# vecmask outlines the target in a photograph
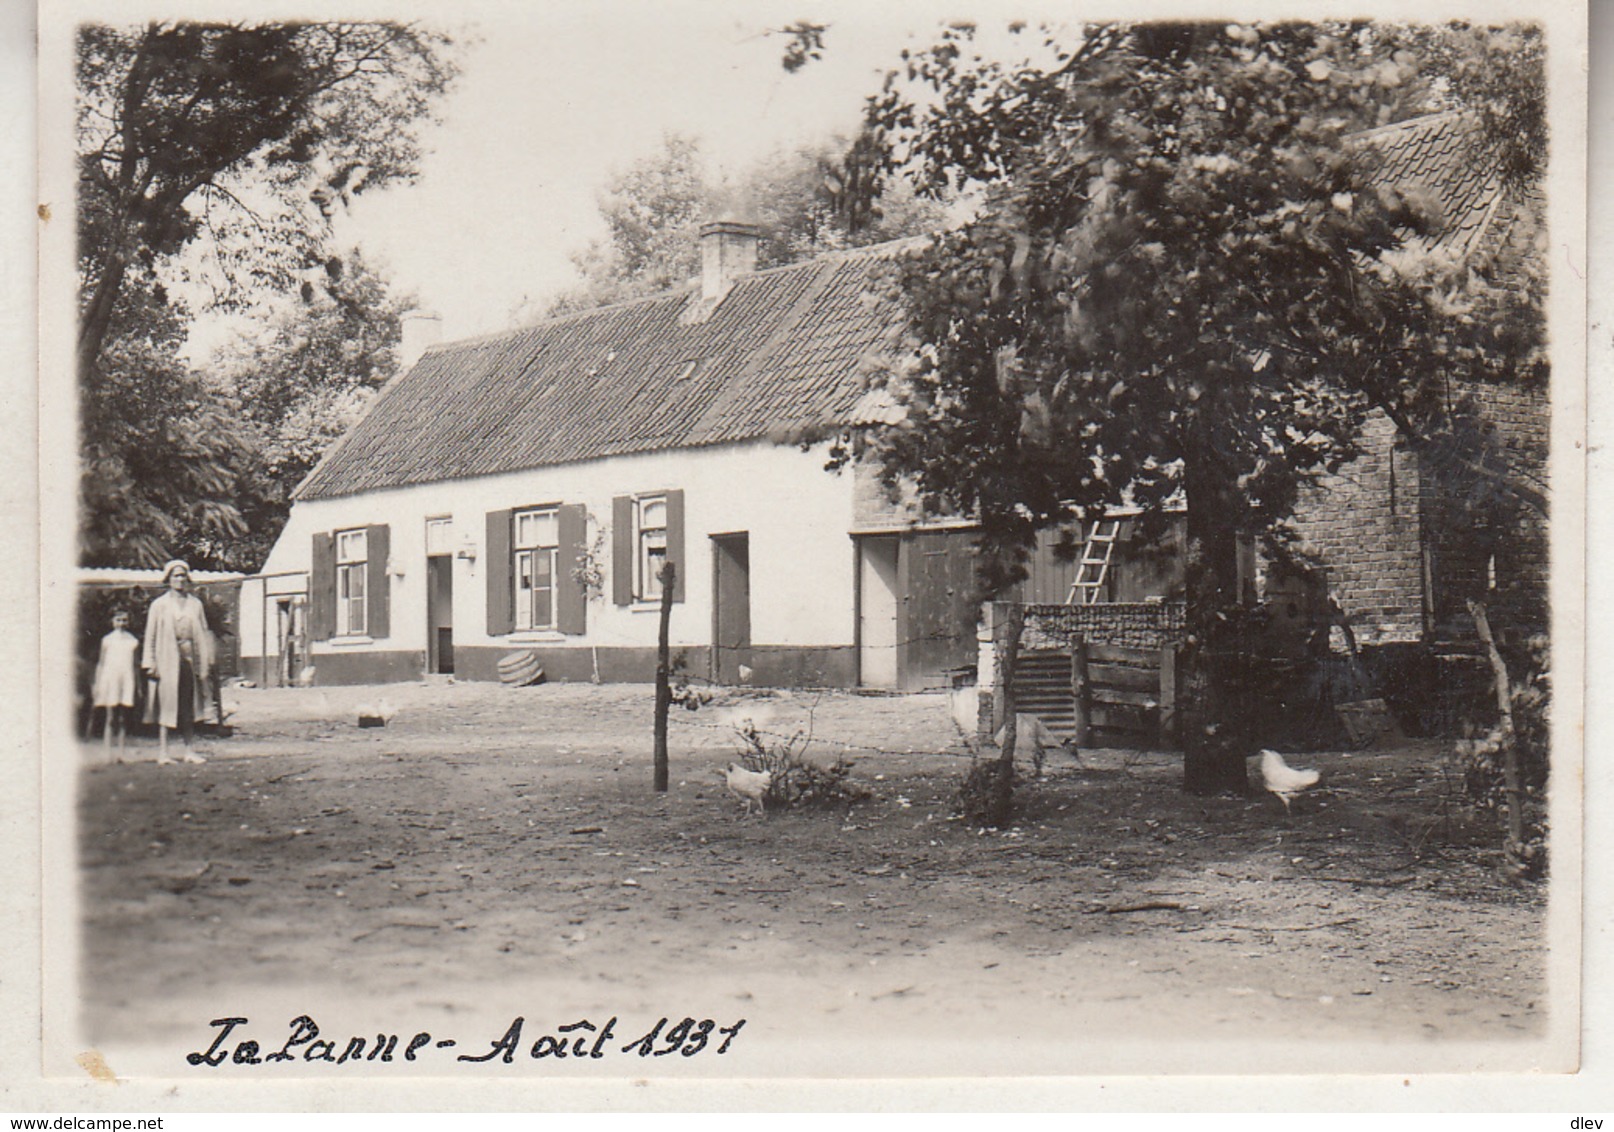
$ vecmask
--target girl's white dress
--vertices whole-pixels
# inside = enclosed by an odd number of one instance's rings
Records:
[[[94,680],[94,707],[134,706],[138,676],[137,654],[141,646],[141,640],[125,630],[113,630],[102,639],[99,659]]]

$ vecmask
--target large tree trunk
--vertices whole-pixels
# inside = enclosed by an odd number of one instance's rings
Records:
[[[1188,549],[1186,567],[1187,635],[1181,657],[1179,718],[1184,752],[1184,789],[1191,794],[1249,793],[1246,758],[1249,753],[1245,705],[1237,702],[1244,692],[1242,645],[1227,615],[1239,602],[1237,553],[1239,521],[1244,506],[1235,485],[1219,475],[1215,460],[1209,458],[1207,438],[1195,447],[1185,470]]]

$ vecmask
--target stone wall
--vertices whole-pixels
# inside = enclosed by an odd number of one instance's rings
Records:
[[[1128,648],[1157,649],[1182,636],[1185,624],[1185,606],[1178,602],[1143,602],[1139,603],[1051,604],[1027,605],[1021,648],[1029,651],[1066,649],[1079,637],[1090,642]]]

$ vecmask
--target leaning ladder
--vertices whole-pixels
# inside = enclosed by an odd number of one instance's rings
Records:
[[[1067,604],[1090,604],[1099,600],[1106,582],[1119,532],[1120,521],[1116,519],[1098,519],[1091,523],[1077,572],[1067,599]]]

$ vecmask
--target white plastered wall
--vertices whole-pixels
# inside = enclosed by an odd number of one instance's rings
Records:
[[[649,647],[655,645],[659,609],[651,603],[620,607],[611,603],[612,534],[608,534],[598,554],[606,576],[602,595],[589,602],[585,636],[538,633],[492,638],[486,633],[486,512],[534,505],[584,503],[589,513],[587,544],[592,547],[601,525],[611,526],[613,497],[679,489],[685,491],[685,601],[674,605],[669,633],[674,647],[708,645],[712,629],[712,534],[749,532],[751,640],[757,645],[850,646],[854,641],[854,555],[849,533],[852,521],[852,477],[825,471],[825,450],[758,443],[614,457],[559,466],[298,503],[261,572],[268,575],[309,570],[313,534],[380,523],[390,526],[391,631],[388,638],[356,643],[314,643],[315,655],[334,649],[423,652],[427,648],[425,520],[452,517],[454,645],[495,647],[523,643],[610,647]],[[242,634],[245,655],[262,655],[259,644]]]

